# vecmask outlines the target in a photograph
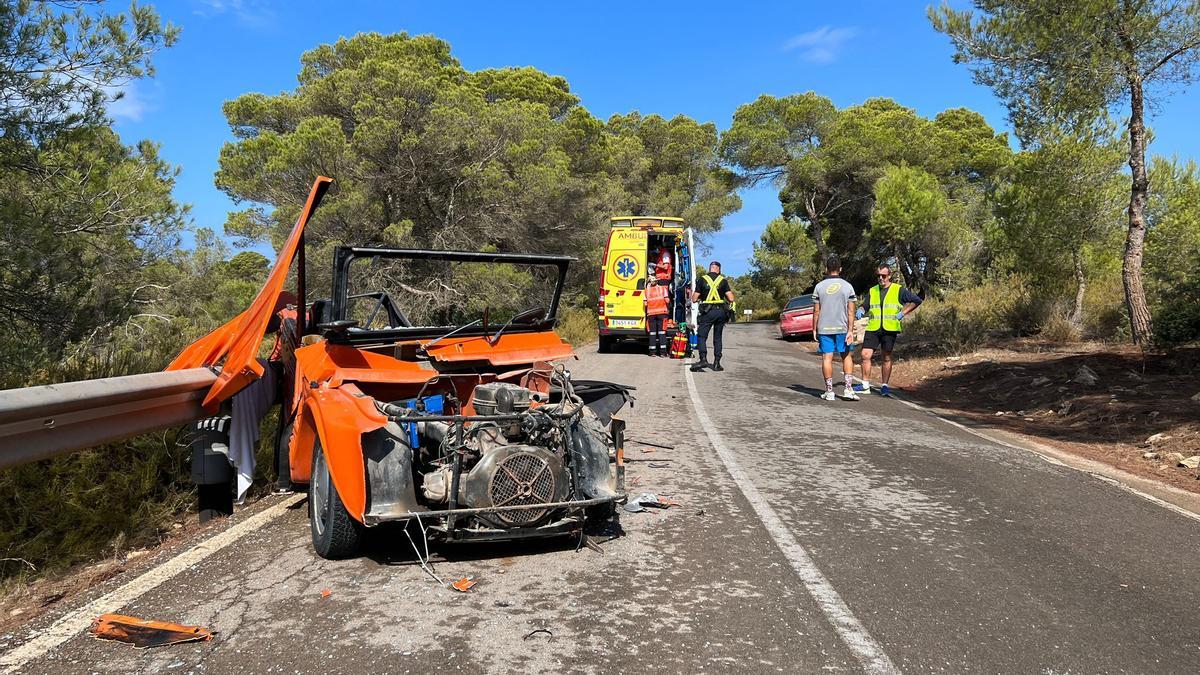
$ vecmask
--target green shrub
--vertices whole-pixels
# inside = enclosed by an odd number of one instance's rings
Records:
[[[1035,331],[1042,322],[1044,308],[1032,300],[1027,277],[1013,275],[1002,278],[987,280],[968,288],[947,294],[944,298],[927,300],[907,322],[906,329],[919,339],[930,341],[938,348],[953,352],[966,351],[978,348],[993,336]]]
[[[1158,306],[1153,314],[1156,339],[1163,347],[1172,347],[1200,341],[1200,297],[1185,295],[1169,300]]]
[[[574,307],[569,307],[560,311],[560,317],[555,330],[561,338],[574,346],[578,346],[592,342],[597,338],[598,331],[596,313],[593,309]]]

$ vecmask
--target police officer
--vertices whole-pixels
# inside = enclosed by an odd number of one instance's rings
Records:
[[[730,320],[735,297],[727,278],[721,274],[721,263],[714,261],[710,263],[708,274],[698,277],[691,301],[700,303],[698,323],[698,347],[700,360],[691,366],[692,372],[698,372],[708,367],[706,343],[709,332],[713,332],[714,360],[710,367],[715,371],[724,371],[721,365],[722,349],[722,335],[725,324]]]

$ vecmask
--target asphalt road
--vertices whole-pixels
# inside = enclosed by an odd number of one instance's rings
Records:
[[[621,517],[625,535],[602,543],[603,554],[569,542],[443,547],[434,551],[433,569],[444,579],[475,576],[480,583],[466,595],[440,587],[416,565],[408,540],[399,531],[383,531],[367,556],[341,563],[321,560],[311,551],[304,508],[263,505],[230,521],[250,533],[238,538],[216,534],[185,554],[162,552],[139,582],[123,576],[0,639],[0,665],[30,673],[189,672],[587,673],[686,672],[998,672],[1002,673],[1200,672],[1200,522],[1034,453],[994,444],[894,400],[821,401],[818,362],[797,346],[779,341],[768,324],[743,324],[727,329],[726,372],[687,375],[680,362],[634,354],[584,355],[570,366],[577,377],[606,378],[638,386],[638,404],[627,413],[630,490],[670,495],[679,507]],[[140,651],[73,632],[71,627],[98,610],[203,625],[219,631],[214,641]],[[172,564],[182,571],[154,586]],[[93,604],[108,593],[117,607]]]

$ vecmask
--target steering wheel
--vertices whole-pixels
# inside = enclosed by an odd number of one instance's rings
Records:
[[[362,325],[363,330],[371,330],[371,326],[379,314],[379,313],[385,306],[385,298],[387,297],[385,293],[380,293],[376,298],[375,303],[366,321]]]
[[[532,324],[541,319],[546,314],[546,308],[542,307],[535,307],[523,311],[513,316],[509,323],[516,324]]]

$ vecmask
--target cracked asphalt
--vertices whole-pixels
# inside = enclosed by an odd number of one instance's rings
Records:
[[[745,672],[862,671],[861,667],[723,464],[695,415],[681,362],[631,353],[599,355],[587,351],[569,365],[576,377],[609,379],[638,386],[636,407],[626,411],[629,491],[668,494],[679,506],[622,516],[623,536],[601,543],[602,554],[566,540],[539,543],[443,546],[434,550],[433,570],[445,580],[474,576],[480,583],[466,595],[440,587],[420,569],[402,530],[381,530],[363,558],[334,562],[317,559],[310,546],[305,508],[293,509],[114,612],[205,626],[219,632],[213,641],[141,651],[79,635],[19,668],[29,673],[428,672],[504,673]],[[900,671],[912,672],[1197,672],[1200,661],[1200,523],[1083,473],[980,438],[891,399],[821,402],[818,361],[794,345],[778,341],[772,325],[752,323],[728,327],[724,373],[697,373],[694,383],[730,454],[852,613]],[[121,577],[0,639],[0,651],[10,650],[46,629],[55,619],[129,579]]]

